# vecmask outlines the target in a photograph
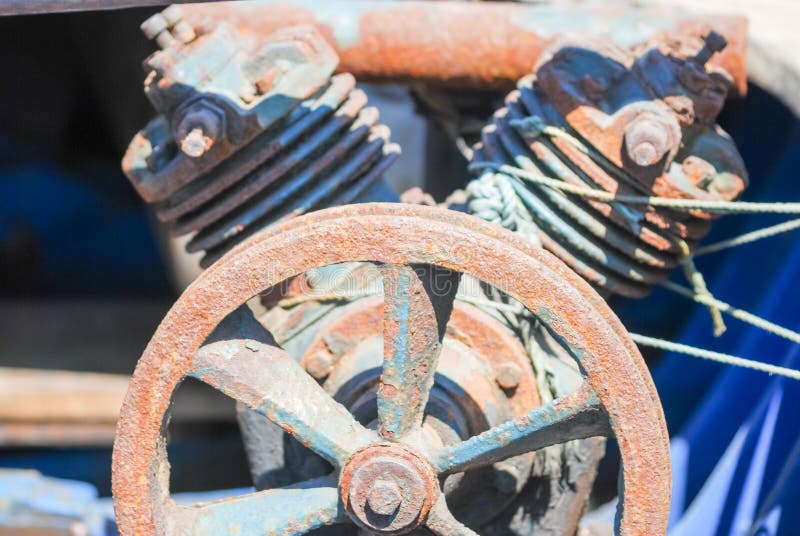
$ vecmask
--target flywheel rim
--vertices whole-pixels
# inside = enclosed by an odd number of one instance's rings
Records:
[[[670,482],[669,447],[663,415],[655,389],[641,356],[615,315],[590,286],[551,254],[502,229],[467,215],[432,207],[391,204],[365,204],[330,209],[300,217],[265,230],[236,247],[189,286],[165,317],[138,363],[121,412],[113,454],[112,483],[116,512],[121,535],[169,533],[168,492],[164,485],[165,460],[158,456],[163,447],[162,433],[172,393],[191,368],[195,354],[215,327],[246,300],[287,278],[323,266],[348,261],[367,261],[401,265],[425,263],[471,274],[514,297],[544,321],[575,354],[593,390],[609,417],[619,442],[623,460],[621,500],[617,532],[623,535],[665,534],[669,508]]]

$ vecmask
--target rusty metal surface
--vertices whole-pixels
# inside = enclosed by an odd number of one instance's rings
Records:
[[[438,495],[438,481],[436,475],[428,462],[413,450],[396,443],[372,445],[354,454],[343,468],[340,479],[341,498],[344,507],[356,524],[375,534],[389,534],[411,530],[423,524]]]
[[[512,421],[507,422],[484,433],[473,437],[457,445],[447,448],[440,452],[434,464],[439,473],[451,473],[488,464],[527,452],[534,451],[563,442],[563,438],[583,439],[591,437],[604,437],[611,434],[607,416],[588,382],[585,382],[573,393],[548,404]]]
[[[715,123],[733,79],[728,72],[708,62],[726,47],[725,37],[711,31],[701,39],[676,35],[655,39],[628,51],[604,39],[577,36],[559,43],[543,55],[534,75],[523,77],[485,129],[472,161],[508,163],[533,173],[552,177],[576,186],[594,188],[622,195],[641,195],[685,199],[733,201],[747,185],[747,172],[733,140]],[[509,182],[536,225],[543,245],[597,287],[634,298],[646,294],[651,286],[666,279],[670,269],[678,265],[685,250],[709,232],[711,215],[696,210],[690,213],[601,202],[568,195],[551,188],[513,180]]]
[[[307,483],[299,488],[266,491],[207,506],[175,509],[166,502],[168,475],[162,432],[171,392],[192,369],[195,353],[220,322],[249,298],[286,279],[324,265],[346,261],[364,261],[402,265],[424,263],[468,273],[508,293],[532,311],[572,353],[586,375],[586,387],[596,395],[619,442],[623,461],[622,482],[623,507],[619,524],[619,534],[665,534],[670,490],[668,443],[659,401],[640,355],[607,305],[588,285],[554,257],[503,230],[467,216],[435,208],[383,204],[346,207],[317,212],[267,229],[234,249],[193,283],[164,319],[140,361],[123,407],[113,459],[113,487],[118,521],[122,534],[164,533],[168,522],[190,527],[199,511],[220,513],[215,529],[246,522],[245,531],[282,526],[308,530],[311,517],[327,524],[340,520],[340,504],[330,484]],[[431,509],[426,523],[438,534],[472,534],[454,520],[439,496]],[[432,465],[444,452],[413,439],[402,443]],[[527,420],[518,421],[522,428],[539,425],[549,408],[532,409]],[[296,410],[301,418],[326,409],[306,406]],[[284,512],[277,512],[269,496],[282,502]],[[228,354],[234,362],[248,350]],[[299,503],[307,505],[304,516]]]
[[[279,28],[299,24],[314,24],[336,49],[341,58],[340,70],[353,73],[360,80],[428,81],[455,87],[509,88],[530,71],[544,50],[555,41],[568,34],[608,35],[621,46],[633,46],[663,34],[678,36],[699,36],[711,27],[731,40],[730,48],[712,61],[733,75],[738,94],[744,95],[746,88],[745,56],[747,43],[747,22],[743,17],[707,16],[690,14],[667,7],[635,8],[626,3],[536,5],[504,2],[405,1],[367,2],[327,2],[263,0],[228,4],[198,4],[184,7],[187,18],[196,28],[210,21],[225,21],[264,37]]]
[[[433,385],[443,338],[458,287],[460,274],[441,270],[436,267],[385,264],[380,267],[384,290],[384,332],[383,369],[378,390],[378,408],[381,435],[388,440],[397,440],[421,426],[428,395]]]
[[[172,6],[146,20],[141,29],[162,48],[145,60],[145,93],[160,114],[133,138],[123,160],[123,169],[142,198],[154,204],[157,217],[168,224],[173,235],[195,234],[186,246],[189,252],[206,251],[200,264],[207,266],[235,244],[264,225],[335,203],[347,202],[375,183],[400,152],[398,146],[389,142],[389,129],[377,124],[379,113],[367,105],[366,95],[355,87],[355,79],[349,74],[332,75],[339,58],[313,26],[296,26],[279,30],[266,38],[245,33],[226,23],[193,29],[178,6]]]
[[[194,358],[191,375],[266,416],[306,445],[313,445],[314,450],[332,463],[342,465],[354,451],[375,441],[375,434],[363,429],[343,406],[332,403],[320,386],[296,364],[290,356],[279,348],[272,337],[254,318],[247,306],[243,306],[221,323]]]
[[[444,445],[451,445],[512,419],[523,416],[542,404],[527,352],[513,333],[487,314],[456,299],[447,327],[436,371],[436,377],[425,412],[424,428],[428,434],[438,435]],[[377,296],[361,299],[332,311],[331,318],[313,322],[315,336],[303,353],[301,363],[309,373],[320,381],[327,392],[351,411],[362,424],[377,423],[377,393],[383,362],[383,301]],[[527,453],[495,464],[485,470],[450,476],[444,485],[449,507],[460,521],[475,529],[492,522],[517,496],[529,480],[534,453]],[[267,325],[275,325],[276,332],[293,331],[292,323],[309,321],[302,316],[288,315],[284,328],[279,315],[267,314],[261,321]],[[263,482],[269,478],[270,465],[255,453],[251,456],[254,482]],[[262,436],[263,427],[248,417],[245,421],[244,436]],[[293,463],[302,467],[311,465],[308,456],[302,456]],[[446,287],[447,273],[439,281]],[[577,528],[577,518],[575,524],[561,526]],[[579,510],[584,502],[577,500]]]

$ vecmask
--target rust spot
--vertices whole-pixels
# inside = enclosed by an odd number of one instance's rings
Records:
[[[236,248],[191,284],[162,322],[138,364],[121,411],[113,457],[113,492],[121,535],[152,534],[163,529],[166,520],[162,502],[167,495],[162,432],[172,392],[191,368],[193,355],[219,322],[248,299],[285,279],[323,265],[348,261],[370,261],[399,264],[432,263],[472,275],[505,291],[541,317],[579,358],[588,380],[607,413],[623,454],[623,516],[620,520],[620,534],[664,534],[669,510],[670,476],[668,437],[657,394],[639,352],[605,302],[589,285],[550,254],[501,229],[466,215],[436,208],[404,205],[377,204],[340,207],[304,216],[266,230]]]
[[[274,4],[254,5],[236,5],[196,4],[184,7],[185,19],[199,28],[209,21],[226,21],[264,38],[280,28],[301,24],[314,25],[337,51],[341,59],[339,70],[352,73],[361,80],[426,81],[450,87],[468,87],[510,89],[518,79],[529,73],[549,44],[578,30],[570,22],[591,16],[611,27],[610,33],[629,31],[630,19],[606,8],[546,6],[548,17],[542,17],[537,7],[505,2],[467,3],[421,2],[405,5],[401,2],[384,2],[373,7],[358,3],[350,7],[343,3],[336,18],[327,17],[313,7]],[[729,46],[711,59],[712,63],[731,74],[738,96],[746,93],[746,73],[747,23],[744,17],[686,15],[664,34],[691,37],[701,35],[710,27],[728,38]],[[662,28],[664,20],[675,17],[674,9],[631,9],[644,21],[653,21],[653,28]]]

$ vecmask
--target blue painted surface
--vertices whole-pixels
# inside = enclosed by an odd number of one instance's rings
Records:
[[[438,471],[453,472],[464,469],[472,464],[484,465],[489,460],[502,459],[508,456],[495,456],[511,445],[530,445],[530,440],[537,441],[538,432],[574,418],[579,414],[593,407],[597,407],[600,403],[592,391],[589,396],[583,400],[577,399],[580,403],[573,406],[560,403],[563,399],[553,401],[531,411],[523,417],[498,425],[483,433],[441,451],[435,466]],[[522,449],[512,454],[520,454],[528,449]]]
[[[35,519],[50,516],[69,518],[82,521],[91,536],[101,536],[106,534],[107,520],[97,508],[97,490],[89,484],[72,480],[59,480],[45,477],[34,471],[0,470],[0,531],[4,527],[14,527],[20,524],[14,520],[29,516]]]
[[[330,524],[345,517],[344,511],[339,499],[339,491],[336,481],[332,479],[322,479],[318,481],[286,488],[267,490],[238,497],[231,495],[227,501],[207,505],[197,509],[197,515],[189,533],[197,536],[206,535],[237,534],[303,534],[311,529]]]
[[[798,455],[790,455],[800,442],[800,383],[747,370],[728,368],[714,374],[704,398],[673,440],[681,454],[674,458],[675,483],[674,522],[672,534],[745,534],[767,506],[775,512],[772,527],[765,527],[765,534],[797,534],[800,529],[796,509],[799,496],[786,493],[791,489],[800,491],[792,479],[780,483],[778,474],[798,472]],[[797,283],[797,268],[800,264],[800,239],[796,239],[784,258],[783,268],[775,277],[772,290],[765,295],[758,313],[796,330],[800,328],[800,312],[796,306],[800,297],[800,287]],[[732,325],[731,329],[741,330],[732,349],[733,353],[792,368],[800,368],[800,347],[754,329]],[[684,361],[681,378],[708,374],[708,364],[685,363],[686,357],[668,356],[663,368],[670,369],[673,361]],[[682,341],[697,344],[702,335],[689,330]],[[736,278],[732,278],[729,286],[718,291],[719,295],[736,287]],[[667,380],[663,374],[657,376],[660,384]]]
[[[409,290],[413,273],[405,270],[396,270],[396,275],[392,281],[398,286],[392,290],[394,295],[391,301],[394,307],[390,311],[394,316],[393,320],[398,324],[398,329],[391,346],[393,353],[385,356],[381,379],[382,386],[393,386],[397,391],[410,390],[408,369],[413,366],[412,359],[409,350],[409,317],[410,311]],[[377,400],[381,429],[386,431],[389,437],[394,437],[399,434],[403,426],[404,416],[404,398],[396,396],[386,396],[383,387],[378,392]]]

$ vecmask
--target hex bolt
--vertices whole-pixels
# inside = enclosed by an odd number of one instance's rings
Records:
[[[633,162],[642,167],[652,166],[660,161],[671,149],[670,135],[666,127],[653,117],[641,116],[629,122],[625,127],[624,134],[628,155]]]
[[[306,371],[313,377],[318,380],[322,380],[330,374],[333,362],[332,357],[328,352],[321,350],[314,353],[304,360]]]
[[[176,39],[185,44],[189,43],[196,38],[196,34],[193,27],[189,23],[185,21],[178,21],[172,29],[172,34]]]
[[[147,38],[151,40],[155,39],[160,48],[164,49],[178,42],[169,31],[170,24],[166,18],[161,13],[157,13],[146,20],[140,27],[141,30]]]
[[[703,37],[704,41],[704,47],[695,55],[694,60],[700,64],[704,64],[712,57],[714,53],[722,51],[728,44],[724,36],[714,31],[710,31],[707,35]]]
[[[391,516],[398,510],[402,503],[402,491],[396,482],[384,479],[376,479],[370,487],[366,497],[367,504],[374,513],[384,516]]]
[[[213,139],[205,135],[201,127],[196,127],[189,132],[181,141],[181,150],[188,156],[192,158],[198,158],[204,154],[210,147],[213,143]]]
[[[169,25],[167,21],[161,13],[157,13],[145,20],[139,27],[147,39],[151,40],[156,38],[160,33],[168,29]]]
[[[214,144],[219,137],[224,136],[224,112],[217,110],[213,104],[200,102],[191,106],[182,118],[176,131],[176,139],[180,141],[181,150],[188,156],[192,158],[198,158],[204,155]]]
[[[508,390],[517,388],[521,381],[522,371],[520,367],[515,362],[504,362],[497,367],[496,372],[496,381],[501,388]]]
[[[180,6],[174,4],[167,7],[161,11],[161,15],[169,25],[171,27],[179,23],[183,18],[183,11]]]

